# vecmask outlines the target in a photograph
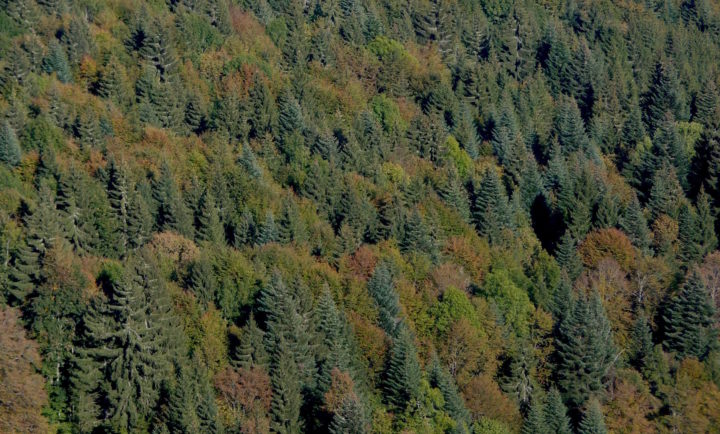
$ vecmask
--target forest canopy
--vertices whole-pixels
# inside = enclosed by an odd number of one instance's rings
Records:
[[[0,0],[0,433],[426,433],[483,434],[720,433],[720,219],[720,5],[710,0],[153,0]]]

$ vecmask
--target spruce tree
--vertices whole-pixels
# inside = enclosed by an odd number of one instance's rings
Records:
[[[619,221],[621,229],[626,233],[632,243],[641,250],[648,249],[650,242],[650,235],[646,219],[644,215],[639,201],[634,194],[632,198]]]
[[[207,188],[201,199],[200,207],[198,211],[197,219],[198,223],[196,231],[196,239],[200,241],[206,241],[212,244],[224,244],[225,240],[225,233],[224,228],[220,220],[214,198],[211,192]]]
[[[21,158],[21,154],[20,145],[15,131],[7,119],[3,124],[0,130],[0,162],[1,162],[11,167],[15,167],[19,165]]]
[[[556,118],[556,129],[558,133],[558,141],[561,147],[563,154],[567,155],[577,151],[583,151],[587,149],[589,141],[580,111],[575,100],[571,98],[567,98],[562,103]]]
[[[8,274],[7,285],[3,291],[4,298],[8,301],[10,305],[22,305],[33,290],[36,282],[39,277],[38,271],[40,267],[38,254],[25,240],[21,240],[12,254]]]
[[[503,229],[507,226],[507,220],[508,204],[504,189],[495,170],[489,169],[485,174],[475,195],[473,210],[473,218],[479,235],[488,237],[491,242],[499,240]]]
[[[719,93],[714,79],[710,79],[701,89],[697,96],[695,104],[696,109],[693,120],[702,124],[707,128],[716,128],[720,126],[720,93]]]
[[[604,418],[600,404],[596,399],[591,399],[580,423],[578,433],[581,434],[607,434],[608,431],[605,425]]]
[[[588,297],[580,297],[576,300],[570,313],[562,322],[559,327],[556,339],[557,359],[556,371],[557,383],[569,404],[575,408],[581,405],[590,397],[604,392],[606,378],[615,358],[615,349],[610,325],[598,294],[594,294]]]
[[[566,271],[569,278],[572,282],[579,276],[582,271],[582,263],[576,248],[577,244],[575,240],[572,236],[568,230],[560,240],[555,253],[555,257],[559,266]]]
[[[715,213],[710,203],[710,198],[705,192],[704,188],[701,188],[696,200],[697,216],[697,239],[700,244],[702,256],[716,249],[718,242],[717,236],[715,232]]]
[[[63,83],[68,83],[72,81],[72,75],[71,73],[68,59],[64,49],[57,41],[52,41],[49,45],[49,54],[43,61],[43,70],[48,73],[56,73],[58,80]]]
[[[336,368],[342,371],[349,371],[351,362],[350,347],[346,335],[346,324],[333,299],[329,289],[325,286],[316,307],[315,312],[317,331],[321,340],[318,351],[319,364],[320,368],[318,386],[319,391],[324,394],[329,388],[331,381],[331,371]]]
[[[400,310],[399,299],[394,287],[393,279],[389,268],[386,263],[379,263],[376,267],[372,275],[367,284],[369,292],[377,304],[379,312],[379,324],[388,335],[394,336],[398,322],[398,317]]]
[[[130,200],[128,208],[127,233],[128,247],[135,250],[145,244],[149,239],[153,224],[153,218],[147,202],[142,194],[138,191],[137,188],[131,190]]]
[[[693,211],[688,204],[683,204],[680,208],[678,216],[678,240],[680,247],[678,257],[686,264],[692,263],[700,259],[702,255],[702,247],[699,242],[699,231],[696,217]]]
[[[651,78],[650,88],[643,98],[643,118],[650,132],[654,132],[665,117],[668,112],[677,117],[682,112],[681,99],[679,93],[679,86],[674,67],[668,62],[657,62]]]
[[[272,431],[281,434],[300,434],[303,430],[303,425],[300,414],[302,404],[301,385],[298,369],[293,357],[291,348],[284,338],[280,336],[271,370],[272,396],[270,412],[271,420],[270,427]]]
[[[235,363],[244,369],[248,369],[257,366],[267,369],[269,366],[269,356],[266,350],[264,341],[265,337],[265,333],[258,326],[252,314],[243,330],[239,343],[235,350],[233,357]]]
[[[521,433],[524,434],[551,434],[547,421],[546,410],[544,400],[542,399],[536,394],[531,400],[530,406],[528,412],[524,421]]]
[[[708,291],[699,275],[694,271],[688,278],[679,294],[674,297],[663,316],[665,323],[665,339],[662,345],[669,351],[675,352],[680,358],[692,356],[702,360],[717,346],[717,330],[713,321],[715,311]]]
[[[129,187],[125,169],[115,162],[114,158],[110,158],[106,169],[108,181],[107,182],[107,192],[110,205],[113,210],[118,221],[118,238],[121,244],[118,246],[122,254],[126,250],[128,242],[127,231],[128,227]]]
[[[552,434],[572,434],[572,431],[569,418],[567,412],[567,408],[563,402],[560,392],[555,388],[551,388],[547,395],[545,419],[548,432]]]
[[[638,369],[642,373],[648,365],[649,359],[652,355],[654,348],[652,334],[652,330],[645,315],[641,314],[636,319],[631,332],[631,336],[634,350],[631,356],[631,361]]]
[[[371,434],[371,429],[370,424],[366,415],[366,411],[357,395],[351,394],[344,398],[340,406],[334,414],[329,429],[330,434]]]
[[[452,417],[456,424],[455,432],[467,432],[471,421],[470,414],[460,393],[450,372],[440,364],[438,358],[434,355],[429,375],[430,385],[439,389],[443,396],[444,402],[444,410]]]
[[[153,184],[153,197],[157,204],[157,209],[155,218],[157,227],[161,230],[173,230],[183,235],[188,236],[192,234],[192,226],[189,212],[182,200],[169,166],[165,162],[161,168],[160,174]]]
[[[411,332],[402,322],[398,327],[397,335],[393,340],[392,346],[385,376],[385,383],[386,397],[389,403],[402,412],[412,401],[420,398],[420,393],[422,373],[418,358],[417,352]]]
[[[268,210],[266,214],[264,222],[260,226],[260,228],[258,232],[256,241],[258,245],[262,245],[273,242],[277,241],[279,236],[277,227],[275,223],[274,217],[272,211]]]
[[[449,207],[457,212],[466,222],[470,222],[470,213],[469,202],[467,192],[461,182],[456,170],[450,169],[448,172],[447,180],[440,191],[440,195]]]
[[[190,288],[194,294],[199,304],[205,309],[214,302],[218,288],[217,280],[210,260],[206,258],[202,258],[193,262],[190,268],[187,280]]]

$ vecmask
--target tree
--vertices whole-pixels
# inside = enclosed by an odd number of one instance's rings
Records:
[[[570,313],[562,322],[559,327],[556,339],[557,359],[556,371],[557,383],[567,401],[572,407],[576,408],[583,404],[588,398],[604,392],[606,378],[610,375],[610,369],[615,361],[616,357],[611,328],[598,294],[593,294],[587,297],[577,297]]]
[[[703,253],[700,243],[698,223],[695,215],[688,204],[681,205],[678,217],[678,240],[680,244],[679,258],[687,264],[694,262],[700,259]]]
[[[480,235],[488,237],[491,242],[499,240],[502,231],[507,225],[508,204],[506,194],[497,174],[494,170],[489,169],[483,178],[475,195],[473,210],[473,219]]]
[[[702,256],[716,249],[718,242],[717,236],[715,232],[715,213],[710,203],[710,198],[705,192],[704,188],[701,188],[696,200],[697,216],[697,240],[700,244],[701,254]]]
[[[20,145],[14,129],[7,120],[3,124],[0,130],[0,162],[12,167],[18,166],[21,159],[21,154]]]
[[[268,210],[266,214],[264,222],[262,223],[258,232],[256,241],[258,245],[262,245],[273,242],[277,241],[279,236],[277,227],[275,223],[274,217],[272,211]]]
[[[236,348],[233,358],[239,366],[245,369],[250,369],[254,367],[261,367],[267,369],[269,366],[269,356],[265,348],[265,334],[258,326],[253,316],[251,316],[247,324],[244,328],[239,344]]]
[[[562,103],[556,117],[556,129],[558,133],[558,141],[565,156],[576,151],[584,151],[587,149],[589,140],[586,133],[584,123],[579,109],[575,100],[571,98],[566,98]]]
[[[605,425],[602,409],[599,403],[596,399],[591,399],[583,416],[579,426],[579,434],[607,434],[608,431]]]
[[[64,49],[57,41],[52,41],[49,46],[50,51],[47,57],[43,61],[43,70],[48,73],[56,73],[59,81],[63,83],[68,83],[72,81],[72,73],[71,73],[68,59]]]
[[[577,245],[575,240],[567,230],[561,239],[555,253],[555,257],[559,266],[566,271],[569,278],[573,281],[579,276],[582,270],[582,263],[580,257],[577,252]]]
[[[102,374],[97,385],[87,385],[90,389],[78,391],[98,395],[98,403],[110,430],[133,430],[151,411],[158,400],[160,383],[167,377],[169,358],[173,352],[182,350],[170,336],[174,326],[172,315],[163,290],[146,258],[133,258],[125,267],[121,277],[106,274],[106,288],[109,292],[107,302],[97,300],[84,318],[83,348],[78,351]]]
[[[334,414],[329,430],[330,434],[368,434],[371,432],[369,423],[363,407],[358,397],[354,394],[349,394],[342,402],[339,409]]]
[[[157,208],[155,219],[157,227],[161,230],[173,230],[183,235],[188,236],[192,234],[192,227],[189,213],[181,198],[168,163],[164,163],[161,169],[159,176],[153,184],[153,197],[157,204]]]
[[[37,343],[27,338],[21,324],[19,311],[8,307],[0,307],[0,326],[4,332],[0,334],[0,379],[0,431],[9,433],[32,432],[48,432],[49,427],[42,411],[48,400],[44,379],[36,370],[40,363],[40,357]]]
[[[696,109],[693,120],[702,124],[708,128],[716,128],[720,126],[720,113],[717,111],[720,110],[720,96],[714,79],[710,79],[701,89],[697,96],[695,104]]]
[[[430,385],[439,389],[443,396],[444,402],[444,410],[452,417],[456,424],[456,432],[462,432],[463,429],[467,430],[470,423],[470,414],[465,405],[464,401],[457,388],[455,381],[448,371],[440,363],[436,355],[433,359],[429,375]]]
[[[207,241],[213,244],[224,244],[225,238],[225,233],[224,228],[220,220],[214,198],[210,191],[207,188],[201,199],[200,207],[198,211],[197,220],[196,238],[200,241]]]
[[[713,324],[714,308],[707,290],[701,278],[696,272],[691,272],[679,294],[674,297],[663,316],[665,323],[665,339],[662,345],[669,351],[675,352],[681,358],[692,356],[702,360],[717,346],[717,331]]]
[[[317,320],[317,330],[322,341],[319,346],[318,355],[320,369],[318,387],[320,393],[325,393],[330,386],[332,369],[337,369],[346,372],[350,369],[351,361],[350,348],[346,333],[346,324],[332,297],[329,289],[325,286],[315,309],[315,316]]]
[[[394,336],[399,321],[398,316],[400,312],[399,299],[394,287],[393,280],[389,267],[386,263],[379,263],[376,267],[372,275],[367,284],[368,290],[378,306],[379,314],[379,324],[389,336]]]
[[[548,432],[554,434],[571,434],[570,419],[567,414],[567,408],[563,402],[560,392],[557,389],[553,388],[548,392],[546,404],[546,415],[545,415]]]
[[[634,194],[632,198],[620,219],[620,226],[634,245],[642,250],[647,249],[650,243],[650,236],[646,220],[639,201]]]
[[[642,101],[644,112],[642,117],[650,132],[654,132],[669,111],[674,117],[680,117],[683,109],[679,86],[675,69],[672,64],[666,61],[661,61],[656,63],[654,71],[651,78],[650,86]]]
[[[538,394],[536,394],[531,401],[529,409],[522,428],[522,434],[550,434],[550,429],[547,422],[546,407],[543,398],[542,400]]]
[[[410,331],[402,322],[398,327],[397,335],[393,340],[390,356],[385,375],[385,383],[386,397],[387,401],[402,412],[412,401],[420,398],[421,383],[422,373],[414,341]]]
[[[280,336],[275,353],[271,379],[273,391],[271,405],[271,430],[280,434],[301,434],[303,427],[300,412],[302,403],[301,384],[296,364],[290,347],[283,337]]]

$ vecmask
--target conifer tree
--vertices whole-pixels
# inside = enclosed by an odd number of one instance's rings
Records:
[[[153,197],[157,204],[157,209],[155,218],[157,227],[161,230],[173,230],[183,235],[188,236],[192,234],[192,227],[189,213],[181,198],[170,169],[166,162],[161,168],[160,174],[153,184]]]
[[[620,227],[626,234],[634,245],[642,250],[647,249],[650,243],[650,236],[646,220],[639,201],[634,194],[619,221]]]
[[[714,227],[715,225],[715,213],[710,203],[710,198],[705,192],[704,188],[701,188],[696,200],[698,240],[701,246],[702,256],[714,250],[717,246],[718,242]]]
[[[135,187],[131,192],[128,209],[127,232],[128,247],[132,249],[136,249],[142,246],[149,238],[153,225],[151,212],[147,203],[142,194]]]
[[[631,360],[636,367],[642,372],[648,366],[650,357],[651,357],[654,350],[654,346],[652,338],[652,330],[644,314],[640,314],[637,318],[633,326],[632,333],[632,339],[634,346],[634,352],[631,356]]]
[[[440,195],[450,208],[455,210],[466,222],[470,222],[470,211],[467,193],[455,169],[449,169],[447,179],[444,185],[440,191]]]
[[[469,412],[466,407],[463,399],[458,390],[453,378],[447,370],[440,363],[436,356],[434,356],[429,374],[430,385],[439,389],[443,396],[444,402],[444,410],[452,417],[456,424],[455,432],[467,432],[471,420]]]
[[[350,367],[350,350],[346,336],[345,322],[336,306],[329,289],[325,287],[321,295],[315,310],[315,316],[317,319],[317,330],[322,341],[319,346],[318,354],[320,369],[319,375],[318,388],[321,393],[325,393],[329,387],[331,382],[331,373],[334,368],[340,369],[342,371],[348,371]]]
[[[522,434],[551,434],[547,421],[546,409],[544,401],[536,394],[531,401],[527,416],[524,421],[522,429]]]
[[[190,268],[188,278],[188,284],[200,304],[203,308],[207,308],[215,299],[218,288],[217,281],[211,262],[206,257],[193,262]]]
[[[581,405],[590,397],[604,392],[605,380],[615,359],[615,349],[610,325],[598,295],[594,294],[588,297],[581,297],[576,300],[570,313],[560,324],[556,340],[557,356],[557,384],[563,392],[568,403],[573,407],[577,407]]]
[[[119,246],[121,253],[125,251],[128,243],[127,231],[128,227],[129,191],[127,176],[124,169],[115,162],[114,158],[110,158],[106,169],[108,178],[107,185],[107,192],[110,205],[113,210],[118,221],[118,239],[121,241]]]
[[[369,434],[371,431],[370,424],[366,415],[366,411],[357,395],[351,394],[344,398],[338,410],[334,414],[329,429],[330,434]]]
[[[49,46],[50,51],[47,57],[43,61],[43,70],[48,73],[56,73],[58,80],[63,83],[68,83],[72,81],[72,76],[67,56],[62,46],[56,41],[52,41]]]
[[[572,282],[579,276],[582,270],[582,263],[576,249],[576,242],[568,230],[559,241],[555,255],[558,265],[566,271],[569,278]]]
[[[473,217],[478,233],[482,236],[487,236],[491,242],[498,240],[502,231],[506,225],[507,220],[508,204],[504,189],[500,182],[499,178],[494,170],[490,169],[485,174],[476,193],[473,208]]]
[[[264,222],[260,226],[260,227],[256,241],[258,245],[263,245],[269,243],[274,242],[278,240],[278,230],[271,210],[267,210]]]
[[[571,434],[572,432],[570,424],[570,419],[567,414],[567,408],[563,402],[560,392],[556,388],[551,388],[547,395],[546,408],[546,424],[549,433],[556,434]]]
[[[280,112],[278,121],[279,133],[280,137],[284,137],[296,132],[302,133],[305,125],[301,107],[297,100],[289,90],[284,92],[278,100],[278,104]]]
[[[693,120],[702,124],[708,128],[716,128],[720,126],[720,93],[719,93],[714,79],[710,79],[701,89],[697,96],[695,104],[696,109]]]
[[[657,62],[651,79],[650,88],[643,98],[643,118],[650,132],[654,132],[665,117],[668,112],[676,117],[680,114],[682,109],[681,105],[682,103],[679,91],[676,73],[674,67],[668,62]]]
[[[563,101],[556,118],[556,127],[558,134],[558,141],[561,147],[563,154],[567,155],[577,151],[583,151],[587,149],[589,141],[580,111],[575,100],[570,98]]]
[[[397,335],[393,340],[390,356],[387,367],[385,383],[386,395],[388,402],[401,411],[405,409],[410,402],[420,398],[420,391],[422,374],[414,341],[411,333],[402,322],[398,327]]]
[[[678,240],[680,245],[679,258],[687,264],[694,262],[701,258],[702,254],[702,247],[699,242],[699,231],[696,217],[693,211],[688,204],[682,204],[678,216]]]
[[[239,366],[245,369],[249,369],[255,366],[264,367],[266,370],[269,366],[269,356],[264,345],[265,334],[258,326],[253,316],[251,316],[247,324],[244,328],[239,344],[235,350],[234,359]]]
[[[684,195],[674,169],[668,163],[654,174],[652,181],[652,186],[647,206],[650,212],[651,217],[654,221],[659,217],[664,214],[674,218],[678,216],[680,200]]]
[[[714,309],[707,289],[697,273],[693,272],[688,278],[679,294],[673,298],[664,315],[665,327],[665,339],[662,345],[669,351],[675,352],[680,358],[690,356],[703,360],[711,350],[717,346],[717,330],[713,323]]]
[[[300,434],[303,430],[303,425],[300,415],[302,402],[301,387],[298,370],[289,345],[284,338],[280,337],[272,366],[272,374],[271,379],[273,392],[270,411],[271,419],[270,426],[273,432],[280,434]]]
[[[368,290],[378,306],[379,312],[379,324],[388,335],[394,336],[398,322],[398,316],[400,309],[398,296],[395,290],[391,273],[387,263],[379,263],[376,267],[372,275],[367,284]]]
[[[581,434],[607,434],[608,431],[605,425],[604,418],[600,404],[596,399],[591,399],[580,423],[578,433]]]
[[[200,241],[207,241],[213,244],[224,244],[225,238],[225,234],[223,226],[220,220],[214,198],[209,190],[206,189],[201,199],[201,202],[197,217],[198,225],[196,232],[196,239]]]
[[[7,286],[3,291],[4,298],[12,305],[22,305],[33,290],[36,281],[39,277],[38,272],[40,264],[38,254],[25,240],[21,240],[12,255],[10,265],[8,272]]]
[[[3,124],[0,130],[0,162],[12,167],[19,165],[21,158],[21,154],[20,145],[15,131],[7,119]]]

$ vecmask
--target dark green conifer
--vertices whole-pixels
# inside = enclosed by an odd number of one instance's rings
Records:
[[[444,409],[453,419],[457,425],[454,432],[458,433],[463,432],[467,432],[471,421],[470,414],[460,393],[451,374],[445,367],[441,366],[440,361],[434,355],[429,374],[430,385],[439,389],[443,396],[444,402]]]
[[[196,230],[196,239],[200,241],[207,241],[213,244],[224,244],[225,240],[225,233],[224,228],[220,220],[217,207],[215,205],[215,201],[210,190],[206,190],[203,194],[197,216],[198,226]]]
[[[7,119],[3,124],[0,130],[0,162],[12,167],[19,165],[21,158],[20,144],[15,131]]]
[[[717,246],[718,242],[714,227],[715,223],[715,213],[710,203],[710,198],[705,192],[704,188],[701,188],[696,200],[698,240],[701,246],[702,256],[714,250]]]
[[[714,79],[710,79],[701,89],[697,96],[695,103],[696,110],[693,120],[700,123],[708,128],[717,128],[720,123],[720,96]]]
[[[682,103],[679,91],[679,86],[675,70],[671,63],[665,61],[661,61],[656,63],[648,92],[643,96],[643,118],[650,132],[654,132],[665,117],[668,112],[677,117],[682,111]]]
[[[273,242],[277,241],[279,236],[277,227],[275,223],[274,217],[272,211],[268,210],[266,213],[265,219],[261,225],[259,230],[257,236],[256,240],[257,244],[262,245]]]
[[[303,430],[303,423],[300,416],[301,407],[303,402],[301,392],[301,384],[298,370],[290,346],[281,336],[277,343],[277,348],[272,366],[271,382],[273,391],[270,411],[271,421],[270,426],[273,432],[280,434],[300,434]]]
[[[546,424],[548,432],[554,434],[572,434],[572,430],[570,424],[570,419],[567,414],[567,408],[563,402],[560,392],[556,388],[551,388],[547,395],[546,408]]]
[[[665,327],[665,338],[663,345],[669,351],[675,352],[680,358],[690,356],[703,360],[713,348],[717,347],[717,330],[713,321],[715,311],[706,287],[697,273],[693,272],[688,278],[679,294],[673,298],[664,315]]]
[[[577,151],[586,151],[589,141],[581,114],[576,101],[571,98],[567,98],[561,103],[556,119],[556,127],[558,138],[563,154],[567,155]]]
[[[63,83],[68,83],[72,81],[72,73],[71,73],[68,59],[64,49],[55,39],[49,45],[49,54],[43,61],[42,67],[45,72],[50,74],[52,73],[56,73],[58,80]]]
[[[484,176],[475,195],[473,210],[473,219],[480,235],[488,237],[491,242],[499,240],[503,229],[508,225],[508,203],[507,198],[503,187],[495,170],[489,169]]]
[[[607,434],[608,432],[604,420],[602,409],[597,399],[591,399],[586,407],[588,407],[584,414],[580,423],[578,433],[581,434]]]
[[[379,311],[379,324],[388,335],[393,336],[395,332],[398,322],[398,315],[400,311],[399,303],[399,299],[394,287],[393,279],[389,268],[386,263],[379,263],[376,267],[372,275],[367,284],[369,292],[377,304]]]
[[[369,434],[371,429],[365,409],[358,396],[354,394],[350,394],[344,398],[340,406],[333,416],[329,429],[330,434]]]
[[[702,247],[700,244],[698,224],[695,214],[689,205],[684,203],[680,208],[678,215],[678,241],[680,245],[678,256],[685,264],[690,264],[700,259],[702,255]]]
[[[526,417],[524,421],[521,433],[524,434],[551,434],[547,421],[545,404],[538,394],[531,399],[530,406]]]
[[[422,373],[413,337],[407,326],[402,323],[398,326],[398,332],[393,342],[386,372],[385,387],[387,401],[400,411],[404,410],[412,401],[420,398],[420,392]]]
[[[567,230],[561,239],[554,254],[559,266],[566,271],[571,281],[573,281],[578,277],[582,270],[582,263],[576,249],[577,243],[568,230]]]

